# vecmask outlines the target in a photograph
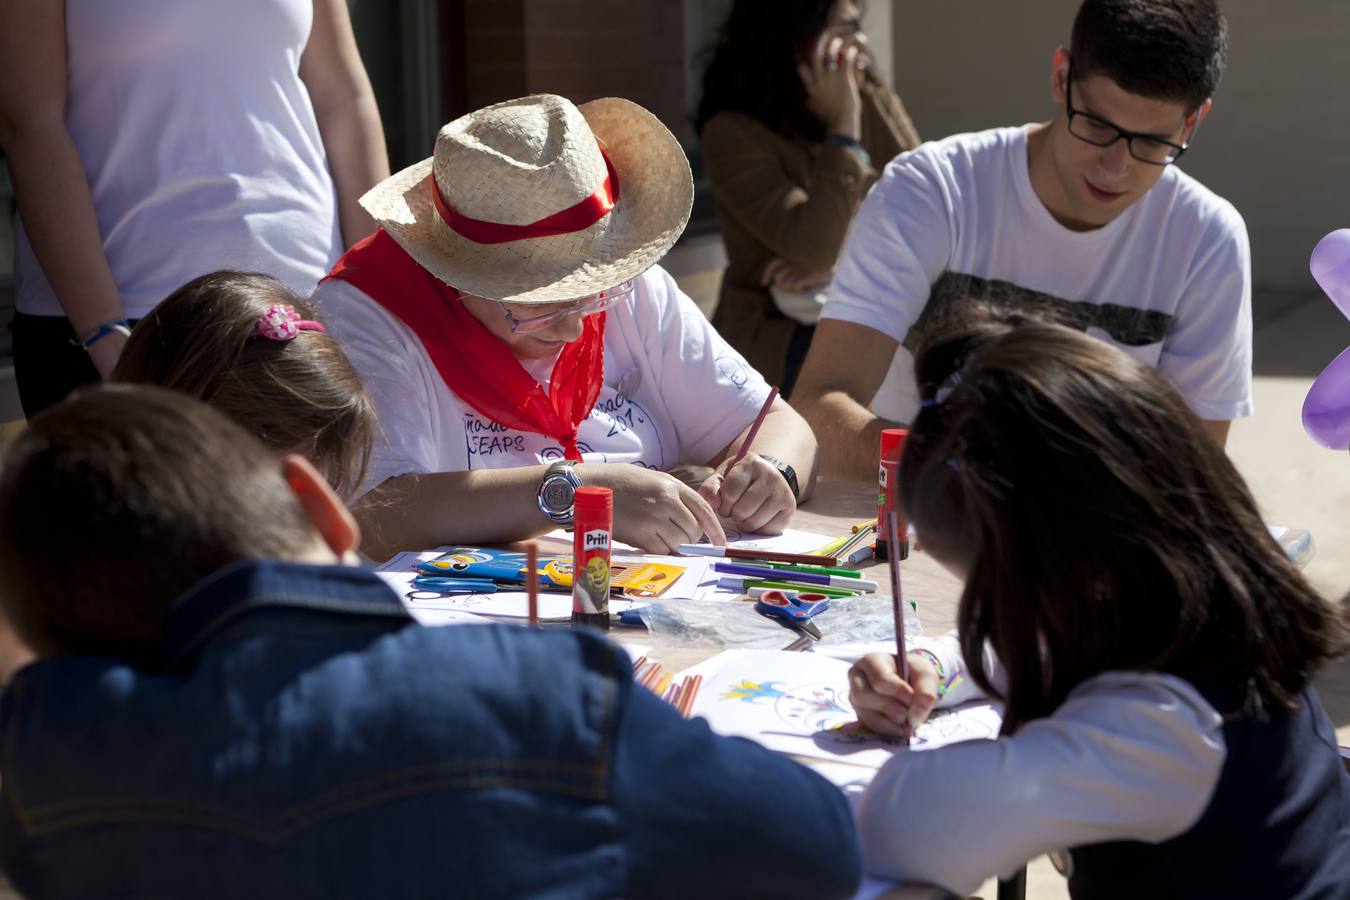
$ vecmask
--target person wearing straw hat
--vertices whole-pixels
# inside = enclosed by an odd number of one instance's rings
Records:
[[[718,543],[725,538],[717,513],[741,531],[780,531],[813,480],[817,448],[809,427],[783,400],[775,401],[743,460],[733,456],[768,396],[770,387],[720,336],[657,263],[683,231],[692,205],[692,182],[687,161],[675,138],[650,112],[627,100],[607,97],[577,106],[557,95],[535,95],[489,106],[448,123],[438,134],[434,155],[380,183],[360,200],[382,228],[349,251],[314,293],[315,302],[367,383],[384,428],[364,488],[380,488],[377,502],[359,503],[370,555],[459,541],[514,540],[570,523],[572,493],[584,483],[615,491],[615,536],[644,549],[666,553],[705,534]],[[664,471],[680,464],[712,465],[713,473],[694,490]]]

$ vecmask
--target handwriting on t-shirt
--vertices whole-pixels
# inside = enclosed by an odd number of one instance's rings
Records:
[[[464,420],[465,433],[469,456],[484,456],[499,453],[525,453],[525,439],[523,434],[496,422],[469,415]]]

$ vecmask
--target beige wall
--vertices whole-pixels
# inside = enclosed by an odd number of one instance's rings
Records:
[[[1350,3],[1345,0],[1226,0],[1222,5],[1229,19],[1231,48],[1228,72],[1215,98],[1215,107],[1183,162],[1184,168],[1234,203],[1246,218],[1253,245],[1253,278],[1259,291],[1315,291],[1307,269],[1307,257],[1318,239],[1333,228],[1350,226]],[[926,138],[1046,118],[1053,112],[1049,95],[1050,55],[1058,44],[1067,44],[1077,0],[973,0],[921,3],[902,0],[894,4],[894,82],[922,135]]]

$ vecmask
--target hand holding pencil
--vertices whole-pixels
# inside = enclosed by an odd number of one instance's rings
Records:
[[[865,656],[852,666],[849,673],[850,701],[861,723],[876,733],[894,737],[909,738],[927,718],[935,705],[939,684],[937,672],[925,654],[917,653],[907,655],[908,680],[901,676],[898,655],[885,653],[874,653]]]
[[[762,457],[749,451],[778,394],[778,389],[773,387],[735,455],[723,461],[699,488],[699,492],[723,519],[730,520],[734,527],[745,532],[777,534],[783,531],[796,508],[796,501],[791,489],[779,471]]]

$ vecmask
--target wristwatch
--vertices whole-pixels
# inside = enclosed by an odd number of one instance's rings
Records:
[[[537,490],[536,498],[539,510],[554,523],[561,526],[570,526],[573,522],[574,499],[576,489],[582,486],[583,482],[573,469],[577,461],[564,459],[552,463],[546,471]]]
[[[792,466],[778,459],[766,455],[760,454],[761,458],[777,469],[786,481],[794,497],[794,500],[800,500],[800,491],[797,476]]]

